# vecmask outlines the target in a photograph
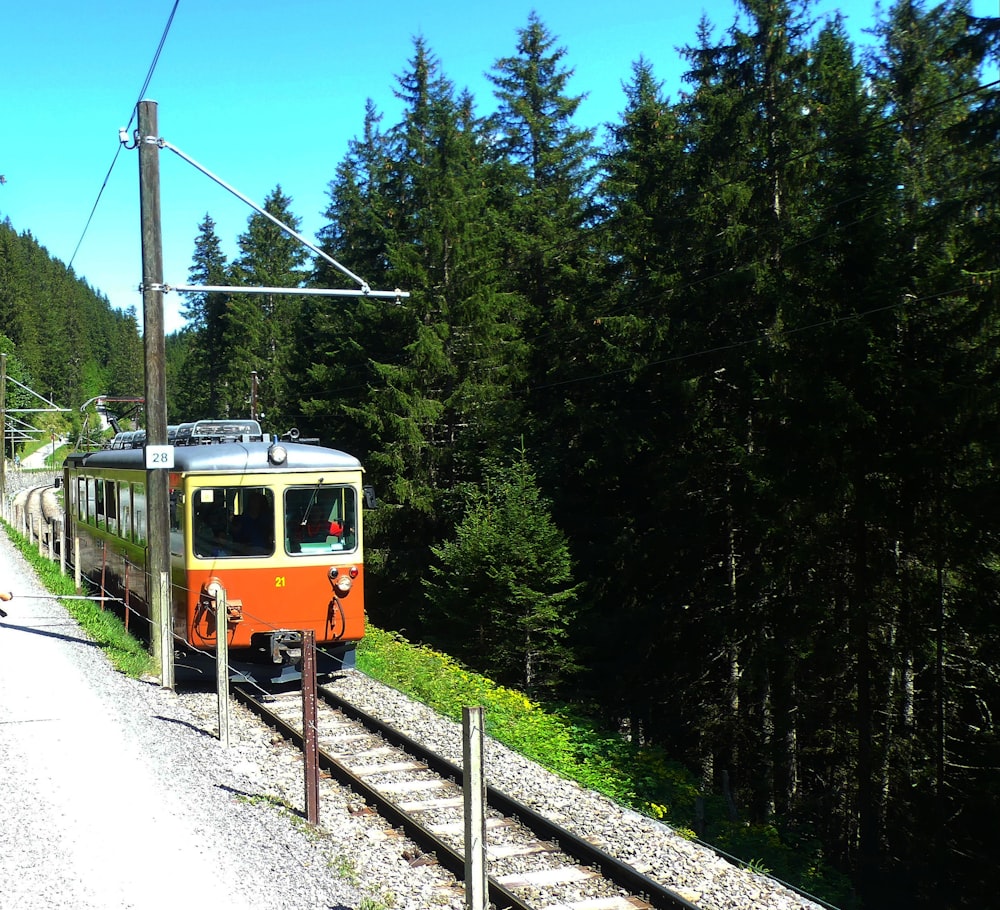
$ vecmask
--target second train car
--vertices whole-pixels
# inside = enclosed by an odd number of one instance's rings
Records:
[[[184,427],[169,475],[172,621],[177,665],[205,673],[218,636],[214,606],[216,593],[223,587],[228,608],[225,628],[233,677],[282,682],[299,678],[302,632],[311,629],[316,637],[318,671],[325,674],[354,665],[355,648],[364,635],[363,503],[370,492],[363,484],[363,467],[353,455],[318,445],[269,439],[254,421],[201,421]],[[143,448],[114,448],[70,454],[64,464],[67,539],[79,538],[81,570],[134,610],[148,618],[146,472]]]

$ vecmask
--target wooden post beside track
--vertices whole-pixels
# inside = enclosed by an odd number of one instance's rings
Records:
[[[107,541],[102,542],[102,558],[101,569],[100,592],[100,607],[103,612],[105,606],[106,582],[107,556]]]
[[[486,784],[484,766],[484,736],[483,707],[463,707],[463,788],[465,815],[465,837],[466,871],[465,882],[466,910],[487,910],[489,902],[486,857],[486,826],[485,822]]]
[[[316,678],[315,631],[307,630],[302,632],[301,661],[303,720],[303,740],[305,775],[305,799],[307,818],[311,825],[319,825],[319,782],[317,688]]]
[[[60,576],[66,576],[66,562],[65,551],[66,547],[65,532],[65,525],[63,519],[59,518],[56,523],[58,531],[58,543],[60,562]]]
[[[128,632],[130,623],[130,593],[129,574],[130,562],[127,557],[124,561],[124,573],[123,590],[124,600],[123,619],[125,631]]]
[[[36,529],[38,548],[38,556],[43,558],[43,548],[42,525],[42,515],[40,509],[37,516]]]
[[[170,690],[174,690],[174,647],[172,617],[172,594],[170,573],[166,571],[160,571],[159,585],[156,594],[159,598],[159,609],[157,613],[160,623],[161,660],[160,665],[161,687]],[[223,638],[225,638],[225,614],[223,614]]]
[[[220,585],[215,590],[216,628],[216,651],[219,737],[221,744],[226,748],[230,747],[229,689],[228,626],[228,608],[225,588]]]
[[[73,539],[74,551],[73,559],[74,565],[74,580],[76,593],[79,594],[82,587],[81,567],[80,558],[80,537],[75,534]]]

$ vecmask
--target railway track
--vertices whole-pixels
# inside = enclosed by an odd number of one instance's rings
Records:
[[[52,483],[26,487],[18,492],[13,499],[14,505],[21,510],[22,523],[26,520],[28,537],[33,543],[37,543],[39,515],[41,516],[43,534],[51,535],[55,522],[61,518],[62,512]],[[18,530],[24,530],[23,526]]]
[[[321,769],[359,795],[392,825],[401,829],[422,850],[462,881],[465,872],[462,769],[329,691],[320,687],[318,731]],[[697,905],[494,788],[488,786],[487,843],[490,900],[495,907],[525,910],[642,910],[646,908],[698,910]],[[233,695],[300,748],[303,742],[301,696],[297,691],[260,700],[258,693],[236,686]]]

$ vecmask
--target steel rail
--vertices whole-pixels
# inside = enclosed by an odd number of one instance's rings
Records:
[[[632,893],[642,897],[655,907],[665,910],[701,910],[695,904],[584,839],[561,827],[533,809],[487,784],[487,801],[489,806],[496,809],[506,816],[513,817],[543,840],[553,841],[568,855],[585,865],[599,868],[605,877]],[[463,769],[425,747],[416,741],[325,689],[321,689],[320,694],[327,702],[340,710],[347,716],[361,723],[443,776],[454,778],[461,785],[464,779]]]
[[[514,818],[540,838],[557,844],[563,852],[580,863],[599,869],[604,877],[661,910],[702,910],[696,904],[578,836],[566,830],[526,805],[488,785],[487,800],[489,805],[506,816]],[[462,881],[465,874],[465,858],[362,780],[324,750],[320,750],[320,762],[338,781],[351,788],[374,806],[387,821],[402,828],[424,851],[434,853],[441,865]],[[317,693],[330,705],[410,755],[438,774],[462,784],[464,777],[462,768],[428,749],[423,745],[324,688]],[[250,693],[234,686],[234,691],[252,709],[265,716],[287,737],[301,746],[302,736],[294,727],[273,714]],[[508,907],[514,910],[534,910],[490,877],[488,881],[491,902],[498,907]]]
[[[439,864],[461,881],[465,875],[465,858],[361,778],[354,774],[341,762],[321,748],[319,752],[319,765],[341,784],[348,787],[376,809],[379,815],[391,825],[399,828],[425,852],[434,854]],[[304,737],[298,729],[268,709],[254,694],[240,686],[232,686],[232,692],[241,702],[260,716],[301,749],[304,745]],[[488,880],[489,899],[495,906],[514,910],[536,910],[497,882]]]

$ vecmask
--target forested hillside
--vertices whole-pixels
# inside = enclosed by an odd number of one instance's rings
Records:
[[[69,421],[79,420],[79,406],[96,395],[133,396],[143,394],[143,351],[135,313],[114,310],[106,297],[83,281],[39,244],[26,228],[20,234],[7,218],[0,223],[0,349],[7,353],[9,376],[60,406],[70,409],[65,429],[69,429]],[[12,383],[9,393],[15,405],[35,407],[40,404]],[[28,423],[38,423],[29,416]]]
[[[1000,736],[1000,487],[998,483],[1000,291],[998,20],[973,20],[959,1],[933,7],[902,1],[882,13],[875,53],[861,59],[837,20],[821,22],[808,2],[741,0],[739,21],[687,36],[685,91],[668,98],[649,56],[625,75],[621,117],[603,132],[577,122],[580,94],[557,38],[533,15],[489,73],[496,90],[485,101],[455,88],[427,38],[418,39],[394,86],[404,114],[388,124],[372,102],[345,159],[332,163],[323,247],[376,288],[409,290],[400,302],[201,294],[188,299],[189,329],[171,340],[172,419],[246,413],[252,368],[271,431],[297,427],[362,456],[382,500],[370,523],[371,617],[537,695],[581,698],[638,740],[661,745],[701,775],[706,791],[725,792],[737,822],[773,823],[788,837],[819,840],[822,855],[852,873],[867,907],[987,907],[1000,887]],[[258,216],[250,217],[235,261],[226,261],[210,214],[198,227],[191,276],[200,285],[341,286],[341,277]],[[277,186],[267,209],[294,228],[293,203]]]

